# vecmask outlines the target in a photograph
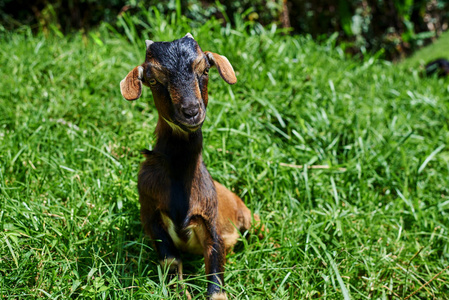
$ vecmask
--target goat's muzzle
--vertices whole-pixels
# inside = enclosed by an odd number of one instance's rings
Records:
[[[183,106],[182,104],[181,109],[181,110],[185,118],[188,119],[196,118],[198,116],[199,112],[199,106],[198,104],[194,104],[194,105]]]
[[[199,106],[201,105],[196,105],[196,106],[184,108],[182,108],[181,107],[179,116],[176,119],[177,122],[182,128],[187,130],[191,132],[198,130],[202,125],[205,119],[206,114],[205,113],[204,109]]]

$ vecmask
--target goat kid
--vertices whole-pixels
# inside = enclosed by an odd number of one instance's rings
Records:
[[[176,274],[182,280],[182,263],[180,259],[180,251],[204,255],[206,272],[208,282],[207,291],[209,299],[228,299],[223,289],[224,283],[223,275],[226,252],[233,248],[239,236],[238,230],[245,231],[251,227],[252,216],[250,211],[239,197],[211,178],[202,159],[202,146],[203,138],[201,128],[206,116],[206,109],[208,102],[208,74],[210,67],[215,66],[224,80],[229,84],[233,84],[237,81],[233,68],[226,57],[207,51],[203,52],[190,33],[184,37],[171,42],[160,42],[146,41],[146,58],[143,64],[134,68],[120,84],[122,96],[129,101],[138,99],[141,95],[142,83],[150,87],[158,113],[158,120],[155,132],[157,141],[153,151],[146,150],[142,152],[146,158],[141,167],[138,178],[138,185],[141,219],[144,230],[153,241],[162,265],[168,264],[172,275]],[[254,214],[254,218],[258,223],[259,217]],[[190,299],[190,295],[186,292],[186,296]]]

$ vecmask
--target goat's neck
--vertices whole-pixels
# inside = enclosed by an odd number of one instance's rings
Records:
[[[195,168],[202,160],[201,151],[202,153],[202,144],[203,138],[201,128],[194,132],[180,132],[168,124],[163,118],[159,117],[158,123],[156,129],[157,142],[154,151],[163,153],[177,170],[183,169],[187,172],[193,172]]]

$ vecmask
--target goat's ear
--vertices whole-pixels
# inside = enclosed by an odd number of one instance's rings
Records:
[[[226,57],[212,52],[206,51],[204,52],[208,59],[211,66],[216,66],[218,70],[221,77],[229,84],[235,84],[237,81],[233,68],[229,61]]]
[[[120,83],[120,89],[121,93],[126,100],[131,101],[138,99],[141,95],[142,87],[143,67],[141,66],[137,66],[130,72],[128,74]]]

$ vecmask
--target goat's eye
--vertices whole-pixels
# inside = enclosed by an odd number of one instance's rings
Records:
[[[150,85],[154,85],[158,82],[154,79],[150,79],[149,82]]]
[[[209,71],[209,68],[206,68],[203,73],[204,75],[208,75]]]

